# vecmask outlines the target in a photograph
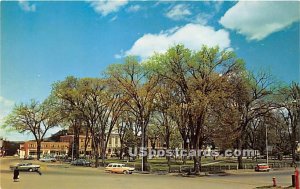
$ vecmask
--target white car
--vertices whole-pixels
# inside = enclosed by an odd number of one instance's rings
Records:
[[[56,162],[56,159],[51,157],[43,157],[45,158],[40,158],[39,161],[44,162]]]
[[[106,172],[115,173],[131,174],[132,174],[135,169],[135,168],[125,166],[125,164],[115,163],[110,163],[105,169]]]
[[[19,163],[15,165],[11,165],[10,168],[11,170],[15,170],[13,169],[18,168],[20,172],[21,171],[27,171],[31,172],[34,171],[38,171],[38,170],[40,167],[40,165],[35,165],[31,163]]]

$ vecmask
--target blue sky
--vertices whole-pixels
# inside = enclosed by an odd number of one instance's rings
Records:
[[[247,68],[256,72],[263,69],[271,72],[277,79],[286,83],[293,81],[299,81],[299,64],[300,60],[299,35],[299,2],[182,2],[165,2],[147,1],[134,2],[122,1],[74,2],[1,2],[1,83],[0,106],[0,120],[7,115],[15,103],[27,102],[32,98],[42,100],[49,94],[53,82],[61,80],[70,75],[78,77],[99,77],[101,73],[111,63],[121,62],[123,57],[127,55],[138,55],[143,61],[154,52],[163,52],[169,47],[177,43],[181,43],[194,50],[198,49],[204,44],[210,46],[219,45],[221,49],[234,50],[239,57],[245,60]],[[22,140],[31,138],[31,135],[23,135],[1,131],[0,135],[11,140]]]

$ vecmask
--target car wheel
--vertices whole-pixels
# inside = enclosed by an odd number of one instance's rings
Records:
[[[128,174],[128,171],[124,170],[126,171],[123,171],[123,174]]]
[[[34,170],[31,168],[27,170],[30,172],[32,172]]]

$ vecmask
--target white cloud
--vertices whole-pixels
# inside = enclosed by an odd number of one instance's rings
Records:
[[[174,6],[164,15],[167,17],[174,20],[180,20],[184,19],[188,16],[192,14],[190,11],[188,6],[184,4],[179,4]]]
[[[200,13],[198,14],[197,14],[194,18],[190,20],[191,22],[203,25],[206,25],[208,21],[208,20],[212,18],[212,15],[211,15],[204,13]]]
[[[21,8],[23,10],[27,12],[35,12],[36,8],[35,4],[31,4],[28,2],[24,0],[19,0],[19,5]]]
[[[136,12],[140,10],[141,8],[141,6],[139,5],[131,5],[127,10],[127,12]]]
[[[105,16],[111,13],[116,12],[123,6],[124,6],[129,2],[126,0],[120,0],[116,1],[108,0],[104,0],[102,1],[90,1],[91,6],[93,7],[94,11],[102,15],[103,16]]]
[[[224,49],[230,47],[229,33],[223,29],[217,30],[211,27],[198,24],[194,24],[190,23],[182,27],[178,27],[172,28],[166,31],[162,31],[158,34],[146,34],[139,38],[129,50],[125,52],[125,55],[135,55],[145,59],[150,56],[154,54],[154,52],[162,53],[166,51],[170,47],[175,44],[182,44],[189,48],[193,50],[198,50],[203,46],[201,45],[206,45],[210,47],[218,45],[221,49]]]
[[[299,20],[299,2],[270,2],[248,1],[240,1],[227,11],[223,17],[219,21],[224,27],[230,29],[235,30],[239,33],[246,36],[248,40],[261,40],[273,33],[281,30],[289,26],[293,23]]]

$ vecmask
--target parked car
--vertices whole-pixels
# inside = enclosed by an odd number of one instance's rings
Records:
[[[62,160],[64,161],[63,162],[67,163],[71,163],[72,162],[72,158],[66,158]]]
[[[40,167],[40,165],[35,165],[31,163],[19,163],[15,165],[11,165],[10,168],[12,170],[14,170],[17,166],[19,170],[22,171],[28,171],[32,172],[33,171],[37,171]]]
[[[52,157],[42,157],[44,158],[40,158],[39,161],[44,162],[56,162],[56,159]]]
[[[84,159],[76,159],[78,160],[71,161],[71,165],[80,166],[91,166],[91,162],[88,161]]]
[[[270,171],[271,167],[270,169],[269,165],[265,164],[257,164],[255,168],[255,171],[259,171],[257,172],[262,171]]]
[[[24,160],[32,160],[35,159],[31,156],[24,156]]]
[[[125,166],[125,164],[114,163],[110,163],[105,169],[106,172],[115,173],[131,174],[132,174],[135,169],[135,168]]]

